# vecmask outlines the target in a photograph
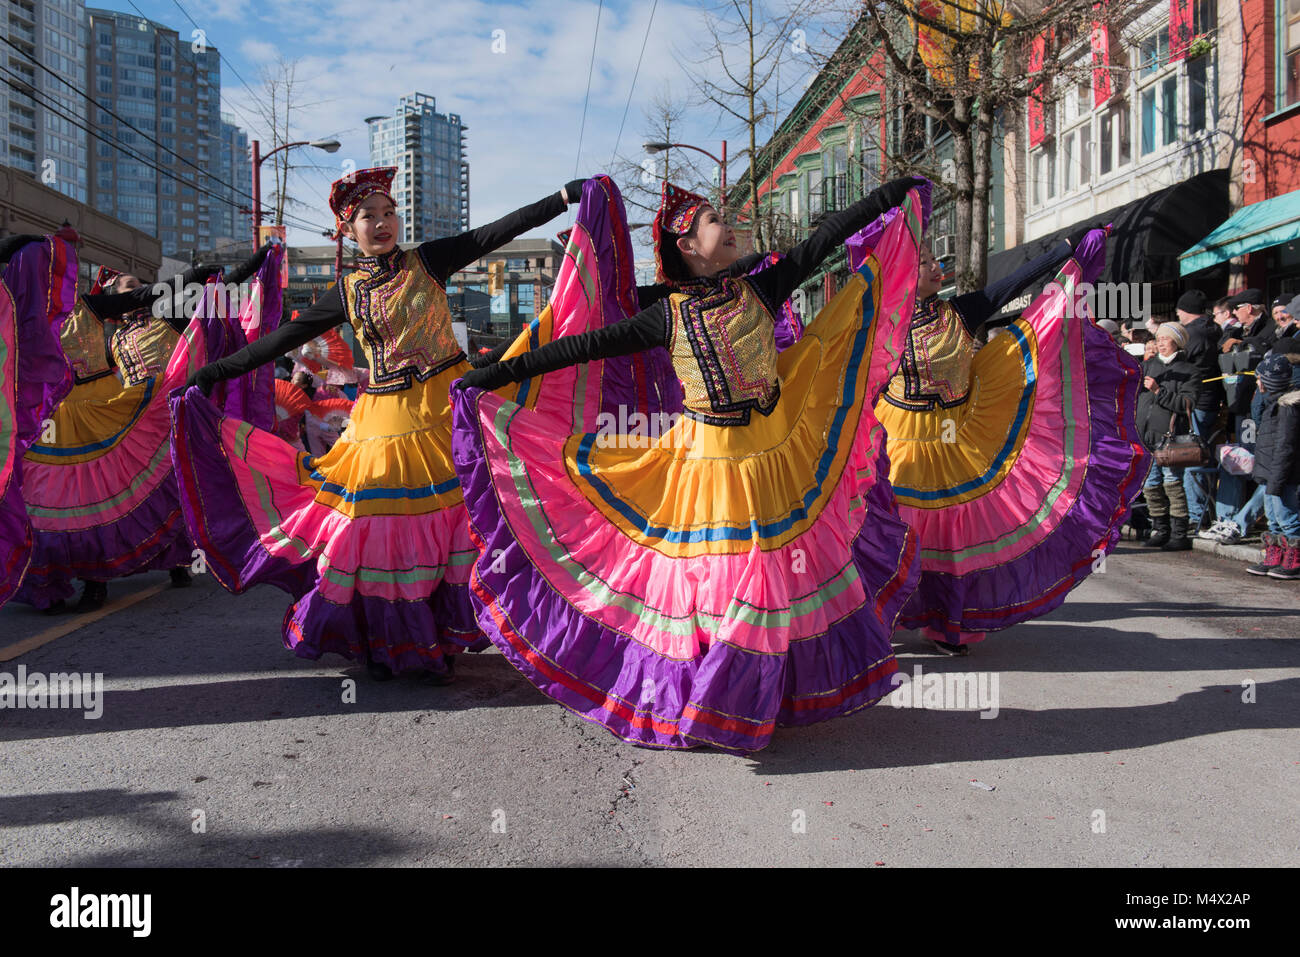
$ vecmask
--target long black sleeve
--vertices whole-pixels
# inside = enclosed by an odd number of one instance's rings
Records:
[[[856,232],[868,225],[889,208],[878,190],[844,210],[826,217],[813,234],[806,240],[791,249],[780,262],[748,278],[749,282],[761,293],[774,312],[793,292],[830,254]]]
[[[229,283],[242,283],[260,269],[268,254],[273,244],[265,243],[247,260],[232,269],[224,275],[224,282]]]
[[[1026,264],[1009,276],[991,283],[982,289],[955,297],[950,302],[956,308],[968,331],[974,335],[979,326],[1027,288],[1055,273],[1073,254],[1070,245],[1063,240],[1050,250]]]
[[[655,304],[631,317],[603,328],[575,335],[563,336],[538,349],[484,368],[470,370],[463,379],[465,384],[489,390],[583,362],[629,354],[667,344],[667,324],[664,304]]]
[[[177,278],[165,281],[166,290],[159,294],[153,289],[159,283],[144,283],[129,292],[117,293],[85,294],[81,299],[100,321],[109,321],[140,309],[152,309],[155,302],[161,298],[174,295]],[[203,283],[214,268],[209,266],[196,266],[188,269],[178,277],[182,288],[194,283]]]
[[[337,284],[316,303],[300,314],[297,319],[282,325],[274,331],[229,356],[211,363],[200,371],[200,376],[215,381],[232,378],[245,374],[279,357],[344,322],[346,314]]]
[[[455,272],[527,231],[545,224],[565,210],[567,204],[557,192],[537,202],[517,210],[496,221],[458,235],[422,243],[416,249],[429,272],[443,284]]]
[[[637,286],[638,307],[642,310],[648,309],[666,298],[675,289],[672,285],[665,283]],[[488,353],[470,357],[471,365],[477,368],[485,368],[495,363],[500,362],[515,340],[509,340],[502,343]],[[754,263],[751,261],[748,268],[752,268]],[[754,256],[745,259],[754,260]]]

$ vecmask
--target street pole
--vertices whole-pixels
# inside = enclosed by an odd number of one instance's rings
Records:
[[[727,141],[723,139],[722,143],[720,173],[720,183],[721,187],[720,196],[720,207],[719,211],[725,220],[725,211],[727,199]]]
[[[260,182],[260,141],[254,140],[252,144],[252,158],[253,230],[253,247],[256,251],[260,244],[261,209]]]

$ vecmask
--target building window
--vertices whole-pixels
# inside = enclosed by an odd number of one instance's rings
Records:
[[[1300,103],[1300,0],[1276,0],[1277,15],[1276,21],[1282,29],[1277,30],[1279,47],[1278,109]]]

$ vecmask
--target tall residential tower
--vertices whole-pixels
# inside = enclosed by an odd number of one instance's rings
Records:
[[[459,115],[437,113],[435,97],[414,92],[400,98],[393,115],[368,117],[371,166],[395,166],[399,171],[393,183],[393,194],[403,226],[401,241],[411,243],[449,236],[469,229],[469,167],[466,158],[466,128]]]

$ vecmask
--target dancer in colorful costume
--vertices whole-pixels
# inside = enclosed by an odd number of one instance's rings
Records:
[[[666,185],[655,228],[661,271],[678,285],[662,302],[637,314],[467,374],[456,394],[456,458],[475,538],[482,551],[471,581],[483,630],[531,683],[577,714],[636,744],[670,749],[707,744],[743,753],[765,747],[777,724],[807,724],[868,707],[889,691],[897,668],[890,642],[895,618],[915,584],[915,538],[894,512],[873,401],[894,371],[912,309],[924,206],[915,180],[899,180],[825,221],[811,238],[755,277],[731,274],[737,258],[733,233],[702,198]],[[684,395],[685,414],[659,435],[612,434],[600,427],[605,360],[665,346]],[[905,210],[858,273],[790,348],[777,355],[774,314],[794,289],[847,235],[906,198]],[[610,313],[630,296],[607,249],[592,244],[592,219],[606,208],[590,183],[549,310],[557,317],[589,309]],[[539,393],[533,408],[485,391],[525,380]]]
[[[923,251],[916,307],[901,368],[875,409],[887,431],[891,481],[903,519],[918,532],[921,544],[922,582],[903,611],[900,626],[920,629],[945,654],[963,654],[986,633],[1049,613],[1112,549],[1150,466],[1136,426],[1136,401],[1142,378],[1137,364],[1088,318],[1078,286],[1095,282],[1104,264],[1105,231],[1083,229],[1011,276],[980,291],[941,301],[937,295],[943,272],[928,250]],[[1020,292],[1057,271],[1054,280],[1021,316],[980,348],[976,329]],[[849,242],[850,264],[872,246],[886,226],[883,220]]]
[[[12,237],[0,243],[0,352],[0,606],[13,596],[27,571],[33,544],[33,534],[24,499],[24,454],[47,427],[50,415],[72,386],[71,374],[59,348],[59,331],[75,301],[78,260],[73,243],[76,234],[60,233],[52,237]]]
[[[330,201],[340,231],[360,246],[359,268],[293,321],[236,354],[201,369],[185,395],[174,397],[175,453],[187,519],[215,577],[235,594],[261,582],[278,585],[294,598],[283,620],[283,643],[301,657],[316,659],[328,651],[365,662],[372,676],[381,681],[400,671],[418,672],[437,685],[451,680],[452,653],[483,645],[467,595],[469,566],[477,555],[469,539],[461,489],[451,462],[450,383],[470,368],[453,334],[444,285],[454,272],[565,210],[567,194],[576,201],[582,181],[486,226],[405,250],[396,245],[401,228],[390,192],[395,168],[361,170],[333,184]],[[220,413],[204,396],[220,381],[256,368],[347,321],[367,354],[372,377],[353,409],[348,429],[323,457],[299,453],[277,436]]]
[[[85,584],[76,612],[94,611],[105,603],[108,580],[151,570],[169,569],[174,586],[188,586],[193,547],[181,513],[170,457],[170,425],[166,395],[213,354],[218,355],[245,344],[238,321],[215,303],[216,287],[204,283],[221,272],[219,267],[197,266],[178,277],[183,296],[179,304],[172,299],[177,279],[166,284],[166,292],[102,268],[90,292],[82,296],[61,331],[60,344],[75,381],[72,390],[54,412],[48,429],[26,454],[24,494],[35,537],[32,559],[17,599],[56,612],[73,592],[73,578],[81,577]],[[260,271],[271,247],[267,246],[224,277],[230,288]],[[262,303],[261,286],[273,285],[273,308],[278,322],[278,286],[260,277],[249,302]],[[230,395],[245,409],[254,396],[246,390]],[[194,324],[187,324],[181,314],[202,304]]]

